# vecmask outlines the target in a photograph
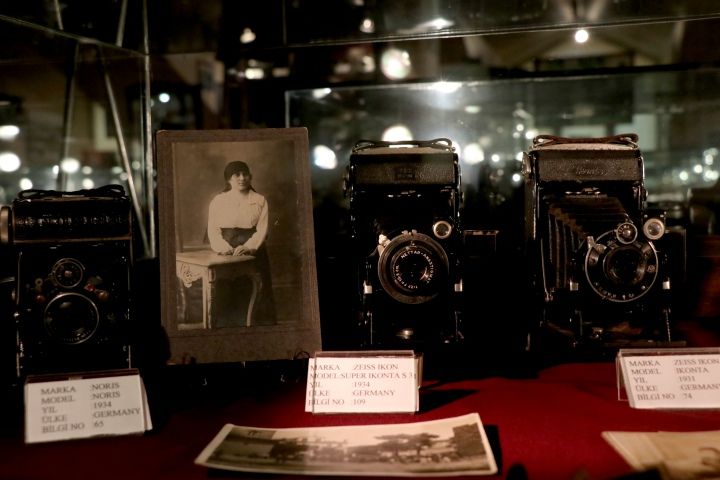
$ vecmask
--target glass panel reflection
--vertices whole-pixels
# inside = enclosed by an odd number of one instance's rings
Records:
[[[649,192],[649,202],[673,207],[671,222],[686,222],[684,208],[691,190],[714,186],[720,175],[719,139],[716,127],[720,110],[720,69],[702,69],[689,71],[643,71],[635,73],[468,82],[443,82],[363,87],[342,87],[288,92],[288,123],[292,126],[308,126],[316,203],[342,203],[342,180],[353,143],[361,139],[426,139],[446,137],[452,140],[460,156],[465,202],[464,222],[468,228],[484,228],[502,225],[510,208],[515,208],[522,189],[521,157],[535,136],[541,134],[587,137],[636,132],[645,158],[646,186]]]
[[[70,191],[92,188],[113,183],[122,185],[129,194],[133,183],[139,200],[143,205],[146,198],[144,140],[144,128],[141,124],[140,105],[144,94],[143,55],[103,44],[81,41],[66,35],[25,24],[0,21],[0,58],[4,58],[0,70],[0,203],[9,204],[23,189],[58,190]],[[125,156],[119,146],[118,138],[124,140]],[[125,158],[130,168],[125,168]]]
[[[415,0],[399,2],[382,2],[371,0],[320,2],[309,0],[285,0],[286,37],[289,44],[328,43],[343,41],[363,41],[473,34],[479,33],[540,30],[581,26],[597,26],[713,17],[720,15],[720,5],[710,0],[671,1],[616,0],[612,2],[593,0],[510,0],[500,2],[496,0]]]

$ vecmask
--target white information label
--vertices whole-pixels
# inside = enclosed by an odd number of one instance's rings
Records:
[[[117,435],[141,433],[152,428],[143,383],[139,374],[109,376],[36,381],[29,378],[25,385],[25,443],[45,442],[105,435]]]
[[[306,400],[306,411],[317,413],[370,413],[415,412],[419,409],[419,384],[421,363],[416,357],[410,356],[387,357],[379,356],[324,356],[310,359],[309,363]]]
[[[720,353],[699,353],[640,355],[621,353],[618,358],[625,390],[631,407],[642,409],[705,409],[720,408]]]

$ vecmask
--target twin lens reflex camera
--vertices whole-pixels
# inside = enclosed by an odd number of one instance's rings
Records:
[[[538,299],[536,328],[531,328],[531,336],[537,349],[561,347],[597,349],[602,352],[605,347],[638,347],[666,345],[674,340],[670,310],[672,235],[666,226],[665,211],[647,209],[643,159],[634,133],[610,137],[586,139],[538,136],[524,156],[526,245],[528,258],[533,264],[532,286]]]
[[[130,367],[130,347],[128,333],[130,314],[129,284],[132,255],[130,204],[121,185],[112,185],[95,189],[66,192],[35,190],[21,191],[10,207],[3,207],[0,213],[0,241],[11,248],[17,264],[13,296],[17,343],[16,360],[17,377],[32,374],[123,368]]]

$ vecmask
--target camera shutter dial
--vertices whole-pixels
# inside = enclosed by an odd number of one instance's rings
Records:
[[[84,275],[84,267],[78,260],[71,258],[62,258],[56,262],[53,266],[50,274],[52,282],[56,285],[67,289],[71,289],[78,286],[82,282]]]
[[[616,228],[615,232],[617,239],[620,243],[628,245],[633,243],[637,239],[638,231],[634,224],[630,222],[623,222]]]
[[[449,267],[448,257],[440,245],[428,235],[413,231],[403,233],[393,238],[382,252],[378,262],[378,272],[381,285],[392,298],[402,303],[409,304],[418,304],[427,302],[438,296],[447,283]]]

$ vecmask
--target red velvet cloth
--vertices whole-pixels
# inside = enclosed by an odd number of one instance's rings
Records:
[[[194,459],[225,423],[263,427],[292,427],[411,422],[443,418],[477,411],[492,438],[496,439],[497,456],[502,470],[496,478],[524,478],[518,472],[524,471],[530,480],[582,478],[588,480],[612,479],[631,473],[631,467],[600,437],[601,431],[693,431],[720,430],[720,411],[652,411],[631,409],[627,402],[617,400],[615,367],[613,363],[560,364],[539,372],[536,379],[513,379],[496,377],[457,381],[428,387],[421,396],[421,412],[417,414],[367,415],[314,415],[304,412],[304,386],[301,382],[270,389],[255,389],[250,386],[234,398],[217,398],[175,409],[157,431],[146,435],[90,439],[55,443],[26,445],[16,436],[0,437],[0,479],[47,479],[62,478],[184,480],[214,478],[275,478],[271,476],[212,471],[193,464]]]

